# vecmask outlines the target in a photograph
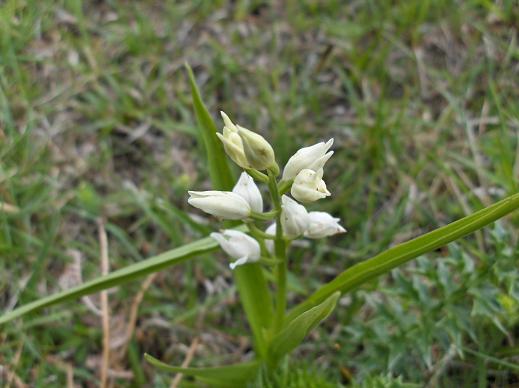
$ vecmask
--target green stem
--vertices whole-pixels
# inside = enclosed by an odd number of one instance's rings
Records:
[[[286,194],[291,188],[293,183],[293,179],[289,180],[282,180],[279,184],[279,191],[280,195]]]
[[[261,239],[273,240],[277,237],[275,236],[265,232],[259,228],[252,222],[248,222],[247,225],[252,235],[256,238],[256,236],[263,238]]]
[[[257,170],[253,169],[245,169],[246,173],[252,177],[254,179],[260,182],[267,183],[268,183],[269,179],[267,175],[264,174]]]
[[[273,219],[277,214],[279,212],[276,210],[272,210],[274,211],[264,212],[262,213],[251,211],[250,216],[251,219],[262,221],[269,221]]]
[[[275,174],[269,170],[268,170],[269,181],[268,185],[274,208],[277,212],[276,217],[276,234],[274,244],[275,255],[279,262],[276,267],[277,282],[276,301],[276,308],[274,322],[274,328],[277,332],[281,327],[283,323],[287,304],[286,296],[287,282],[287,267],[286,246],[281,223],[281,200]]]
[[[278,264],[279,262],[279,260],[269,257],[263,256],[261,256],[259,262],[265,264],[269,266],[273,266]]]
[[[269,254],[265,242],[263,235],[264,232],[259,229],[254,223],[253,221],[249,221],[251,222],[246,222],[250,235],[255,238],[258,242],[260,246],[260,248],[261,254],[265,256]]]

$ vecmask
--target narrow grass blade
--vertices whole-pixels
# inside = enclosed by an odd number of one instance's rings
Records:
[[[216,135],[217,127],[203,102],[190,66],[186,62],[186,68],[188,73],[191,89],[193,104],[197,120],[200,127],[200,133],[203,140],[206,152],[209,171],[212,183],[215,190],[231,190],[234,184],[234,180],[222,145]]]
[[[487,362],[495,364],[507,369],[515,371],[515,372],[519,372],[519,366],[518,364],[502,360],[498,358],[469,349],[470,348],[463,347],[462,349],[463,351],[473,355]]]
[[[335,279],[319,288],[314,294],[291,310],[287,317],[288,322],[303,312],[320,303],[338,290],[343,293],[350,291],[367,282],[417,257],[434,250],[471,233],[497,220],[519,208],[519,192],[490,206],[452,223],[407,242],[393,247],[365,261],[355,265],[341,273]]]
[[[195,256],[216,250],[218,246],[216,241],[208,237],[194,242],[131,265],[113,272],[105,276],[99,277],[76,287],[37,300],[22,306],[12,311],[0,316],[0,325],[40,309],[46,307],[74,299],[122,284],[151,273],[159,271],[170,266],[179,264]]]
[[[337,301],[340,296],[340,292],[335,292],[322,303],[304,312],[300,315],[296,317],[280,332],[272,339],[271,345],[269,351],[269,359],[275,363],[295,348],[302,342],[309,332],[330,315],[336,306]]]
[[[171,366],[147,354],[143,355],[147,361],[154,366],[160,369],[168,372],[181,373],[187,376],[195,377],[204,382],[215,386],[238,387],[245,386],[247,381],[249,381],[253,379],[257,373],[260,365],[258,361],[244,363],[218,367],[196,368],[187,368]]]

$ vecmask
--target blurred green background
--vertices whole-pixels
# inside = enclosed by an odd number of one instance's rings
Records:
[[[191,63],[205,102],[220,126],[219,110],[227,111],[237,123],[262,133],[273,145],[281,164],[299,147],[335,137],[335,155],[328,164],[325,177],[333,196],[317,206],[340,217],[350,233],[323,241],[301,243],[291,251],[291,301],[295,302],[343,269],[386,248],[454,220],[519,190],[519,5],[516,0],[300,1],[5,1],[0,3],[0,288],[0,309],[4,311],[101,274],[97,219],[103,219],[108,234],[110,266],[113,270],[203,236],[217,227],[213,220],[186,205],[187,189],[210,189],[202,145],[198,138],[184,62]],[[518,218],[517,213],[487,229],[403,267],[342,299],[336,313],[300,347],[292,371],[308,386],[323,386],[326,379],[332,387],[354,383],[367,387],[404,386],[404,382],[425,386],[501,387],[519,385],[519,323]],[[215,365],[245,359],[252,349],[225,256],[205,257],[110,291],[111,339],[110,381],[113,386],[169,386],[172,377],[156,371],[142,360],[146,351],[173,365],[182,363],[194,338],[200,338],[191,365]],[[102,334],[98,295],[37,313],[0,329],[0,386],[96,386],[101,362]],[[127,339],[132,313],[137,312],[134,328]]]

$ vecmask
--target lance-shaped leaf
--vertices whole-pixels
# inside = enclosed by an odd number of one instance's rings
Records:
[[[322,303],[304,312],[290,321],[286,327],[273,337],[269,350],[269,359],[274,363],[293,350],[302,342],[309,332],[330,315],[336,306],[337,301],[340,296],[340,292],[335,292]]]
[[[319,288],[314,294],[291,310],[287,316],[286,321],[289,322],[305,311],[320,303],[338,290],[343,293],[350,291],[371,280],[407,262],[428,252],[432,251],[469,234],[501,218],[519,208],[519,192],[496,203],[459,220],[407,242],[395,246],[365,261],[355,265],[338,275],[335,279]]]
[[[143,276],[183,262],[198,255],[214,251],[219,247],[216,241],[208,237],[174,249],[115,271],[105,276],[99,277],[72,288],[37,300],[20,307],[12,311],[0,316],[0,324],[3,324],[14,319],[43,308],[77,298],[119,285]]]
[[[187,376],[192,376],[205,383],[210,384],[210,386],[235,387],[244,387],[248,381],[251,381],[257,374],[260,364],[258,361],[254,361],[246,363],[230,365],[218,367],[194,368],[187,368],[171,366],[145,353],[145,359],[154,366],[160,369],[168,372],[181,373]]]
[[[264,275],[260,264],[256,263],[249,263],[249,264],[237,267],[234,271],[234,277],[243,307],[248,318],[251,329],[254,335],[256,348],[259,356],[262,357],[266,355],[267,347],[264,333],[271,325],[273,316],[272,301],[268,289],[268,285]]]
[[[203,140],[204,145],[207,157],[207,164],[213,186],[215,190],[232,190],[234,184],[234,180],[222,145],[216,135],[217,127],[203,102],[192,71],[189,65],[185,64],[188,73],[191,89],[192,99],[196,117],[200,128],[199,132]]]

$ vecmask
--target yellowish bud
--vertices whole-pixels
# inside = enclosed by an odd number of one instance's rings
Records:
[[[248,163],[253,168],[257,170],[264,170],[276,166],[274,151],[271,146],[261,135],[242,127],[236,126],[239,135],[242,141],[244,153]]]
[[[221,141],[228,156],[239,166],[244,169],[248,169],[251,168],[247,161],[244,151],[242,140],[238,133],[238,129],[236,126],[224,112],[220,112],[225,124],[223,130],[223,134],[217,132],[216,134]]]

